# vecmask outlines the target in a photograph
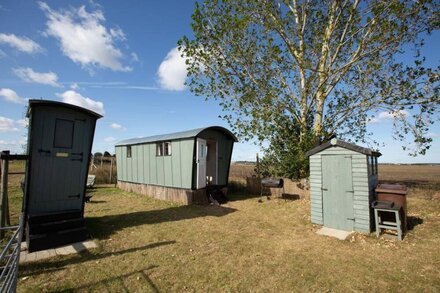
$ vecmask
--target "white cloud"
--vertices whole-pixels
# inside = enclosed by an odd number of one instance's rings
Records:
[[[186,89],[185,84],[184,85],[187,75],[187,66],[185,63],[185,58],[181,57],[181,53],[176,46],[170,51],[160,65],[157,72],[159,79],[160,86],[165,89],[175,91],[181,91]]]
[[[432,132],[431,132],[427,134],[427,137],[433,138],[437,138],[440,137],[440,134]]]
[[[43,84],[52,86],[57,87],[61,87],[61,86],[58,82],[58,77],[56,73],[50,72],[45,73],[37,72],[30,68],[14,68],[13,71],[15,74],[23,80],[27,82],[31,82]]]
[[[109,143],[114,143],[116,140],[116,138],[112,137],[106,137],[104,140],[104,142]]]
[[[92,12],[87,12],[84,6],[67,10],[56,11],[51,9],[45,2],[39,2],[40,8],[45,12],[47,19],[47,25],[46,34],[55,37],[59,41],[62,52],[73,61],[89,68],[96,66],[107,68],[116,71],[131,71],[130,67],[124,66],[120,61],[124,57],[121,51],[115,46],[115,42],[125,40],[125,35],[120,28],[107,29],[104,25],[105,19],[102,11],[98,9]]]
[[[85,97],[78,93],[72,90],[68,90],[61,94],[57,94],[57,96],[61,97],[63,102],[79,106],[93,111],[103,115],[105,113],[104,109],[104,105],[101,101],[96,101],[87,97]]]
[[[73,83],[70,85],[70,89],[75,90],[76,90],[80,89],[79,85],[77,83]]]
[[[0,140],[0,149],[8,149],[13,153],[19,153],[23,151],[23,145],[24,147],[27,143],[27,139],[23,137],[18,140],[14,140],[8,141],[4,140]]]
[[[119,124],[115,123],[111,123],[110,126],[112,129],[124,131],[126,130],[126,128]]]
[[[0,116],[0,132],[13,132],[18,131],[20,130],[16,127],[15,126],[15,121],[11,119],[4,117]]]
[[[372,117],[368,119],[368,123],[370,124],[374,124],[382,122],[387,120],[391,120],[397,118],[403,118],[408,116],[409,114],[409,112],[405,110],[400,110],[396,111],[390,111],[392,112],[384,111],[380,112],[376,117]]]
[[[43,49],[37,43],[26,37],[19,37],[13,34],[8,34],[0,33],[0,43],[3,43],[8,45],[18,50],[23,52],[32,54],[36,53],[43,52]]]
[[[14,121],[22,127],[25,128],[28,126],[28,119],[21,119]]]
[[[131,53],[132,61],[137,62],[139,61],[139,59],[138,55],[134,52]]]
[[[6,101],[19,104],[25,104],[27,100],[27,99],[20,97],[16,92],[11,89],[7,88],[1,88],[0,91],[0,96],[3,96]]]

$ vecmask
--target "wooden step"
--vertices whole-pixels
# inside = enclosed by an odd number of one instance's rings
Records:
[[[79,242],[85,241],[88,237],[88,233],[86,227],[81,227],[77,228],[69,229],[48,233],[42,234],[28,234],[27,230],[27,241],[28,251],[32,252],[54,248],[63,246],[74,243]]]
[[[29,234],[42,234],[59,231],[77,228],[84,227],[85,223],[84,218],[80,217],[82,218],[77,218],[61,220],[48,222],[40,222],[36,223],[32,222],[28,222],[27,227],[28,231],[29,229]]]

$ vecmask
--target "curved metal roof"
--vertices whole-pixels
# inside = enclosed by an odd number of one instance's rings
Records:
[[[88,109],[71,104],[55,101],[50,100],[34,99],[30,99],[29,101],[29,105],[27,113],[27,117],[29,117],[30,113],[32,107],[39,106],[50,106],[61,107],[76,110],[92,116],[97,118],[98,119],[104,116]]]
[[[136,138],[124,140],[117,143],[114,145],[117,146],[130,145],[147,143],[161,141],[168,141],[181,139],[188,138],[198,137],[200,133],[206,130],[210,129],[219,131],[230,137],[236,143],[238,140],[234,134],[226,128],[218,126],[211,126],[209,127],[199,128],[185,131],[172,133],[168,134],[158,135],[146,137]]]

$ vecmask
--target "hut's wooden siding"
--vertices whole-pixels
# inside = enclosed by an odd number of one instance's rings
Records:
[[[363,154],[337,146],[329,148],[310,156],[310,188],[311,210],[311,222],[318,224],[324,224],[323,206],[322,189],[322,164],[321,159],[322,155],[342,155],[351,156],[352,160],[353,200],[353,209],[355,221],[353,230],[363,232],[370,232],[371,222],[370,203],[374,193],[374,189],[377,183],[377,175],[368,176],[367,156]]]
[[[165,186],[179,188],[191,189],[192,171],[193,159],[194,139],[180,140],[172,141],[172,156],[156,156],[156,142],[150,143],[134,145],[131,146],[132,157],[127,159],[127,146],[116,146],[116,152],[118,171],[118,180],[122,181]]]

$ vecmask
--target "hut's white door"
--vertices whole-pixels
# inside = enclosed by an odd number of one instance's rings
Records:
[[[207,147],[206,140],[201,139],[197,138],[196,156],[197,168],[197,179],[196,188],[198,189],[206,187],[206,153]]]
[[[85,120],[77,119],[77,117],[67,113],[57,113],[44,111],[36,113],[33,120],[37,124],[32,126],[39,134],[33,136],[34,140],[32,143],[33,153],[31,165],[32,169],[30,203],[28,212],[31,214],[37,214],[71,210],[81,210],[84,190],[82,188],[85,181],[87,169],[87,153],[84,152],[84,139],[85,141],[84,128]]]
[[[351,156],[339,155],[322,155],[322,185],[323,207],[323,213],[324,226],[337,229],[349,231],[353,231],[354,226],[353,203],[353,199],[352,164],[352,160]]]

